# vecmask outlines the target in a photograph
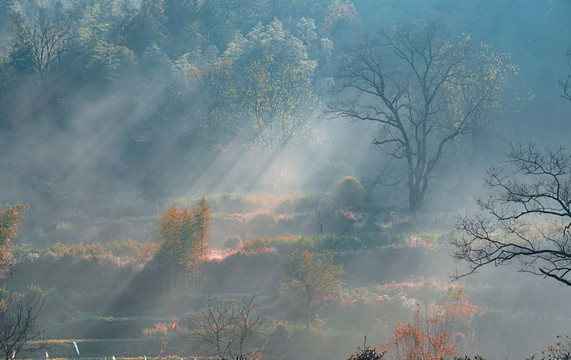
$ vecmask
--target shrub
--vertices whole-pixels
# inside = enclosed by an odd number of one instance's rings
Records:
[[[385,352],[381,352],[376,349],[377,348],[372,348],[366,345],[366,336],[365,336],[363,344],[363,348],[358,347],[356,353],[350,356],[351,357],[347,360],[381,360],[385,354]]]
[[[166,323],[159,322],[158,321],[153,328],[143,328],[142,331],[143,337],[148,338],[153,338],[157,337],[160,338],[166,335],[168,327]]]
[[[394,331],[384,349],[392,359],[414,359],[437,360],[454,356],[458,354],[458,340],[454,341],[455,337],[459,339],[461,334],[452,332],[455,323],[459,321],[467,323],[477,310],[475,306],[469,303],[462,287],[455,290],[449,287],[448,296],[449,300],[445,302],[445,306],[438,306],[434,309],[432,316],[421,313],[420,304],[411,304],[414,308],[413,313],[414,323],[406,322],[397,324]]]
[[[353,176],[345,176],[338,181],[335,186],[333,198],[333,202],[335,207],[346,209],[354,209],[358,208],[361,204],[363,193],[363,186],[357,178]]]
[[[240,236],[234,236],[227,238],[224,242],[224,249],[227,251],[232,251],[240,248],[243,244],[243,242]]]
[[[266,213],[261,214],[257,215],[252,218],[249,223],[249,227],[251,232],[257,235],[264,236],[269,236],[274,232],[276,223],[275,219],[272,214]]]

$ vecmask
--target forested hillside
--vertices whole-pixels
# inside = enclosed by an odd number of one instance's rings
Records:
[[[50,356],[61,358],[91,357],[265,359],[437,359],[481,355],[486,358],[569,357],[571,310],[569,303],[570,266],[571,122],[571,3],[563,0],[0,0],[0,353],[8,359]],[[26,337],[8,336],[15,328]]]

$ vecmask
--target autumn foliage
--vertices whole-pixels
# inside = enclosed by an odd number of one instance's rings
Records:
[[[343,271],[342,267],[334,263],[331,252],[324,253],[314,252],[307,250],[296,249],[290,257],[288,263],[289,270],[288,275],[283,278],[282,284],[283,290],[287,293],[292,304],[295,308],[305,316],[307,325],[318,312],[318,311],[327,305],[327,301],[335,297],[340,291],[342,287],[342,282],[339,278]]]
[[[161,246],[158,255],[159,261],[167,265],[170,281],[170,288],[171,292],[183,289],[188,290],[191,282],[193,290],[198,286],[201,267],[206,254],[208,237],[212,215],[210,208],[203,195],[194,209],[184,208],[180,210],[173,206],[169,206],[159,219],[159,238]]]
[[[448,292],[448,299],[443,306],[434,306],[423,312],[418,302],[413,312],[413,322],[401,323],[396,325],[393,335],[389,336],[389,340],[383,347],[390,359],[400,360],[414,360],[418,359],[437,360],[448,358],[458,355],[458,343],[463,334],[459,332],[454,332],[457,324],[467,322],[475,313],[477,308],[469,303],[462,287],[455,290],[450,288]],[[427,315],[428,311],[433,315]]]
[[[11,241],[17,235],[17,231],[20,225],[20,219],[24,217],[28,209],[28,206],[20,204],[9,206],[5,209],[0,208],[0,276],[2,271],[5,270],[9,265],[12,255],[10,251]]]
[[[294,65],[280,62],[272,56],[267,56],[262,59],[254,61],[246,70],[246,75],[240,90],[242,99],[241,108],[245,115],[250,119],[255,136],[250,145],[252,149],[265,151],[272,153],[285,148],[291,143],[308,132],[307,123],[311,114],[319,105],[319,98],[313,91],[310,80],[303,71],[296,69]]]
[[[182,75],[187,83],[187,86],[197,86],[201,84],[208,86],[220,93],[224,90],[224,86],[229,85],[233,72],[233,62],[230,58],[226,60],[219,60],[206,63],[197,67],[193,67]]]

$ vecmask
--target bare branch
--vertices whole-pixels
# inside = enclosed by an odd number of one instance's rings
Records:
[[[204,348],[205,356],[216,356],[220,359],[226,359],[245,358],[259,350],[263,342],[260,338],[260,332],[265,323],[264,313],[260,309],[257,299],[257,291],[250,296],[237,299],[224,299],[207,297],[204,308],[196,319],[189,323],[189,327],[194,337],[198,339]]]
[[[562,147],[544,153],[539,151],[534,144],[525,145],[515,144],[507,154],[508,169],[493,167],[488,170],[486,184],[492,191],[489,197],[478,201],[481,210],[479,215],[472,217],[460,217],[456,227],[466,235],[452,241],[455,259],[466,261],[471,269],[457,278],[474,272],[478,269],[489,264],[502,265],[517,260],[520,265],[520,271],[551,278],[567,285],[571,285],[571,205],[571,159]]]

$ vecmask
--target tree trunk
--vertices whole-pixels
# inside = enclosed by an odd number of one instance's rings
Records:
[[[416,217],[419,214],[422,200],[421,195],[421,193],[418,184],[414,183],[416,184],[410,184],[408,185],[409,195],[409,212],[412,216]]]

